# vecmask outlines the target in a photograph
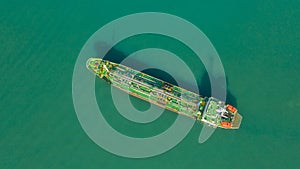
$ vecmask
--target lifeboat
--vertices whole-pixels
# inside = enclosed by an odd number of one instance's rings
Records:
[[[236,108],[231,105],[228,104],[227,107],[227,109],[231,112],[235,113],[237,110]]]
[[[231,123],[223,121],[222,123],[221,121],[221,126],[225,128],[231,128]]]

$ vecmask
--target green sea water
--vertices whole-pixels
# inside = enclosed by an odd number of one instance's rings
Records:
[[[292,169],[299,168],[300,136],[300,87],[300,0],[284,1],[280,0],[252,1],[168,1],[77,1],[19,1],[13,0],[0,2],[0,157],[0,169],[29,168],[95,168],[114,169],[157,168],[166,169],[201,168],[205,169],[224,168],[244,169],[261,168],[283,168]],[[83,130],[77,118],[72,99],[72,76],[75,63],[81,48],[92,34],[110,21],[129,14],[148,11],[169,13],[183,18],[193,23],[206,34],[214,45],[220,56],[225,70],[227,82],[228,102],[236,106],[244,118],[239,130],[226,130],[218,129],[206,143],[200,145],[197,140],[203,125],[196,123],[185,139],[173,149],[155,157],[140,159],[125,158],[109,153],[95,144]],[[199,61],[195,61],[196,56],[184,45],[166,37],[154,35],[142,35],[129,38],[116,45],[115,50],[108,55],[112,59],[115,54],[126,56],[135,51],[150,47],[162,48],[173,52],[185,61],[195,73],[202,93],[210,94],[204,67]],[[110,88],[104,81],[96,79],[95,86],[99,105],[107,109],[105,117],[115,129],[130,136],[145,137],[158,134],[168,128],[176,118],[177,114],[166,111],[155,122],[143,125],[128,121],[117,113],[110,99],[103,101],[104,94],[109,97]],[[132,104],[139,110],[147,110],[149,103],[131,97]],[[161,78],[173,82],[171,77],[160,74]],[[155,75],[155,71],[149,72]]]

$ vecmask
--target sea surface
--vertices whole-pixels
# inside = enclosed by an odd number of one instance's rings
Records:
[[[81,1],[77,0],[67,1],[50,0],[40,1],[32,1],[2,0],[0,4],[0,154],[0,169],[67,168],[142,169],[186,169],[221,169],[254,169],[294,169],[299,168],[300,136],[300,49],[300,0],[267,0],[237,1],[239,0],[203,1],[156,0],[146,1]],[[227,102],[236,106],[243,118],[240,130],[228,130],[218,129],[206,143],[199,144],[198,139],[203,124],[196,123],[186,137],[174,148],[160,155],[149,158],[135,159],[114,155],[95,144],[86,134],[78,121],[72,98],[72,81],[74,66],[81,49],[91,35],[104,25],[118,18],[138,12],[162,12],[172,14],[188,20],[204,32],[217,50],[225,70],[227,82]],[[124,40],[114,47],[108,58],[125,57],[137,50],[148,48],[160,48],[171,51],[187,63],[196,77],[202,95],[210,95],[209,79],[203,65],[189,48],[173,39],[157,35],[139,35]],[[166,110],[160,118],[150,124],[142,124],[131,122],[121,116],[116,111],[110,99],[103,99],[104,96],[110,98],[110,87],[103,81],[98,78],[95,82],[95,91],[99,105],[106,107],[105,119],[118,131],[129,136],[146,137],[158,134],[167,129],[178,116],[174,113]],[[148,73],[173,83],[174,79],[166,73],[148,69]],[[139,110],[147,110],[149,103],[131,97],[132,104]],[[183,77],[187,85],[190,82]]]

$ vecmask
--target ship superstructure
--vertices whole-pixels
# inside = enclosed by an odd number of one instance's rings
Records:
[[[129,94],[169,110],[195,119],[214,128],[218,127],[228,129],[238,129],[242,120],[242,116],[238,113],[236,108],[224,102],[212,97],[205,97],[189,91],[182,88],[146,74],[126,66],[97,58],[90,58],[86,64],[87,68],[113,86]]]

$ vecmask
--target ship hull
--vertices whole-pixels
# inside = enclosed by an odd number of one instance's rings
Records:
[[[113,86],[131,95],[161,107],[185,116],[193,118],[212,127],[218,127],[228,129],[236,129],[240,127],[241,116],[237,113],[236,109],[231,111],[227,110],[227,105],[223,102],[211,97],[210,98],[202,96],[156,78],[120,64],[115,63],[96,58],[92,58],[87,61],[87,68]],[[225,111],[227,114],[225,114],[221,111]]]

